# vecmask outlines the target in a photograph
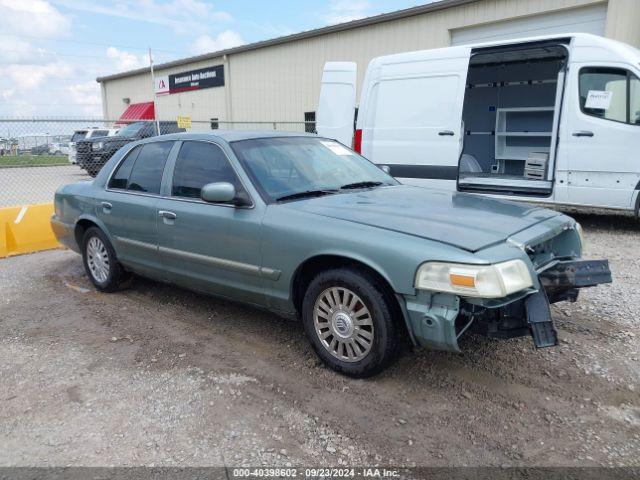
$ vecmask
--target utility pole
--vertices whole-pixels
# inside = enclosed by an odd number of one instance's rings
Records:
[[[156,88],[154,71],[153,60],[152,54],[151,47],[148,48],[149,55],[150,69],[152,84],[152,96],[154,107],[154,112],[157,134],[160,135],[159,113],[155,99],[156,97]]]

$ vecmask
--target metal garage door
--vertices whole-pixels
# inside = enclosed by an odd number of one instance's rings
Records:
[[[604,36],[607,6],[605,4],[573,9],[557,12],[537,15],[521,18],[454,30],[451,33],[451,45],[462,45],[515,38],[573,32],[591,33]]]

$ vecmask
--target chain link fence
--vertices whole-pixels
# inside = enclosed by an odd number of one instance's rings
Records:
[[[144,121],[119,124],[117,120],[92,119],[5,119],[0,119],[0,208],[38,203],[51,202],[55,191],[64,184],[91,179],[119,148],[133,141],[158,135],[158,125],[160,135],[182,131],[201,133],[219,130],[271,130],[305,132],[314,132],[315,122],[282,122],[276,121],[230,122],[213,119],[209,121],[192,121],[189,129],[180,128],[176,120]]]

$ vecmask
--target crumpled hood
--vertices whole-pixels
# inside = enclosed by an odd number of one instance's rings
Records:
[[[445,243],[473,252],[505,240],[510,236],[560,213],[550,210],[468,194],[404,185],[400,186],[385,187],[338,194],[287,203],[285,208],[292,208],[318,215],[349,221]]]

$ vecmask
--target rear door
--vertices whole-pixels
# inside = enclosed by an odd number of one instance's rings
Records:
[[[164,168],[174,143],[173,141],[146,143],[131,150],[118,165],[109,179],[106,190],[102,198],[97,201],[96,214],[106,227],[114,243],[119,260],[124,264],[140,271],[155,275],[162,269],[158,248],[157,212],[156,208],[160,195]]]
[[[377,164],[390,166],[391,174],[404,183],[434,186],[455,189],[458,169],[458,159],[461,152],[462,127],[461,120],[466,78],[470,55],[470,47],[457,47],[389,56],[372,63],[363,91],[357,128],[361,131],[362,154]]]
[[[327,62],[324,68],[316,117],[316,132],[321,136],[334,139],[346,145],[351,147],[354,131],[357,72],[357,64],[353,62]]]
[[[571,75],[567,98],[567,127],[564,140],[563,153],[566,159],[566,171],[562,172],[561,180],[566,181],[566,198],[563,203],[625,209],[634,208],[633,197],[640,180],[640,168],[637,160],[640,149],[640,72],[631,67],[612,62],[608,64],[592,62],[571,64]]]

